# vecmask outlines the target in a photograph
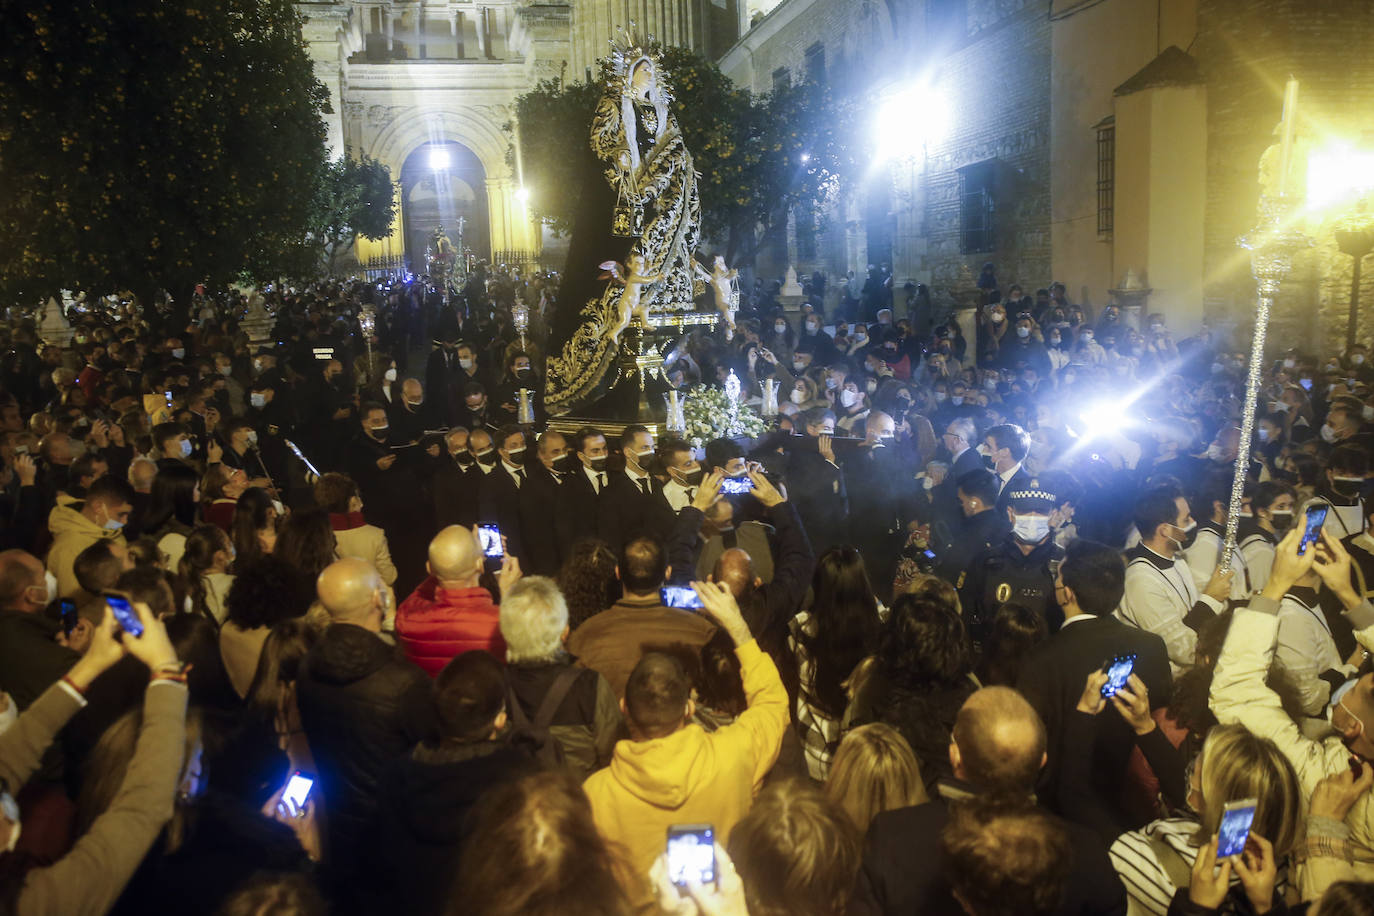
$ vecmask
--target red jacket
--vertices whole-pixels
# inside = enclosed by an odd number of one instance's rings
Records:
[[[407,657],[433,677],[455,656],[471,650],[485,650],[504,663],[506,647],[499,628],[499,609],[486,589],[480,587],[453,589],[442,589],[431,575],[398,607],[395,624],[396,633]]]

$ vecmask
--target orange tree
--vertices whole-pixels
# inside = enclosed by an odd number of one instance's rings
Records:
[[[165,3],[142,0],[33,0],[0,5],[0,187],[0,295],[19,300],[48,295],[62,287],[103,292],[128,288],[145,296],[164,288],[183,304],[197,281],[219,283],[240,275],[262,278],[299,270],[326,160],[321,112],[328,110],[327,92],[313,74],[295,9],[289,0],[217,0],[213,3]]]

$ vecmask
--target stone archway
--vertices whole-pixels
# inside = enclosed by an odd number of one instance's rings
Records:
[[[476,154],[464,145],[451,141],[423,143],[406,157],[400,172],[402,225],[405,248],[413,272],[423,273],[426,247],[435,229],[442,226],[452,241],[457,244],[459,219],[463,224],[463,244],[479,258],[490,258],[490,219],[486,190],[486,172]]]

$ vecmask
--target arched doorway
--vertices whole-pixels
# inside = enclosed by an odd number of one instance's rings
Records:
[[[457,244],[459,219],[463,220],[463,244],[479,258],[490,258],[489,216],[484,170],[476,155],[462,144],[450,141],[422,144],[406,158],[401,171],[401,180],[403,227],[407,254],[412,271],[423,273],[426,248],[435,229],[442,225],[451,240]]]

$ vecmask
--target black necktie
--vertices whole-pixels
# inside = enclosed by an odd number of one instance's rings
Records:
[[[642,477],[638,481],[641,491],[645,495],[650,495],[650,491],[649,482],[647,477]]]
[[[523,468],[515,470],[514,475],[518,486],[523,484],[525,477],[525,472]]]
[[[694,501],[695,492],[695,488],[688,488],[686,491],[686,500],[689,505]]]
[[[597,478],[597,486],[596,488],[598,493],[604,489],[606,485],[606,477],[604,473],[598,473]]]

